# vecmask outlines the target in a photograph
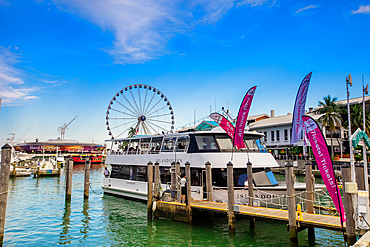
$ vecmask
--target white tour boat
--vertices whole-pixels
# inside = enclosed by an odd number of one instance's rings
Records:
[[[278,163],[266,149],[261,139],[264,134],[256,132],[245,132],[244,139],[247,148],[240,150],[232,150],[232,141],[219,126],[208,131],[198,131],[160,135],[142,136],[109,140],[112,144],[106,159],[106,164],[110,165],[110,177],[104,178],[102,187],[105,193],[143,200],[147,200],[147,164],[150,160],[153,164],[158,161],[160,168],[160,180],[164,191],[170,188],[171,172],[171,162],[179,162],[181,173],[184,174],[185,163],[189,162],[191,166],[191,172],[192,198],[201,200],[207,197],[205,182],[205,163],[210,161],[212,170],[212,180],[213,186],[212,190],[213,200],[227,202],[227,163],[232,159],[234,171],[235,203],[247,204],[247,191],[245,186],[247,179],[247,164],[249,160],[252,164],[256,198],[286,198],[286,184],[277,182],[270,168],[279,167]],[[305,183],[295,183],[296,191],[305,191]],[[316,188],[325,188],[321,185],[316,185]]]

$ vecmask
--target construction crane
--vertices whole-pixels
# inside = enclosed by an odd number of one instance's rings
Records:
[[[75,116],[68,124],[64,123],[64,125],[60,127],[59,126],[57,130],[58,132],[61,136],[61,139],[64,139],[65,132],[67,128],[78,116]]]

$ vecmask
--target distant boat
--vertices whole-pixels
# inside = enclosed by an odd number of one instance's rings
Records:
[[[82,163],[84,164],[86,159],[88,158],[91,162],[92,164],[101,163],[102,161],[102,155],[98,156],[72,156],[73,162],[78,164],[78,163],[82,164]]]
[[[14,165],[11,165],[10,168],[10,174],[8,174],[12,177],[20,177],[31,176],[33,172],[31,170],[28,166],[22,167],[18,167]]]
[[[33,171],[34,175],[38,177],[43,176],[59,176],[60,174],[60,170],[58,167],[57,162],[55,157],[50,157],[47,159],[43,158],[43,159],[37,161],[37,166],[35,170]]]

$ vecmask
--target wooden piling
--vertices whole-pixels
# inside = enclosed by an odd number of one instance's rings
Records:
[[[208,201],[212,201],[212,191],[213,193],[212,184],[212,177],[211,168],[211,164],[208,160],[205,164],[206,172],[206,183],[207,199]]]
[[[354,212],[353,207],[352,196],[349,192],[348,194],[344,188],[343,196],[344,204],[344,205],[346,216],[346,227],[347,243],[348,245],[352,245],[356,242],[355,223],[354,219],[353,218]],[[344,187],[345,189],[345,184],[346,182],[350,182],[352,181],[351,176],[351,167],[346,164],[342,166],[342,179]]]
[[[147,185],[148,198],[147,203],[147,216],[149,220],[151,220],[153,215],[153,210],[152,212],[153,204],[153,164],[150,160],[147,165],[147,176],[148,180]]]
[[[313,183],[312,164],[309,162],[308,161],[305,165],[305,171],[306,191],[306,201],[307,213],[314,213],[314,196],[313,191],[314,193]],[[308,227],[308,237],[310,241],[311,241],[315,239],[315,232],[313,227]]]
[[[8,194],[9,178],[11,158],[11,146],[7,144],[6,144],[1,148],[2,150],[1,159],[0,180],[0,246],[3,246],[4,235],[4,231],[6,215],[6,210]]]
[[[357,164],[355,167],[356,183],[357,181],[358,190],[365,190],[364,172],[364,166],[360,164]]]
[[[249,201],[248,199],[249,206],[253,206],[253,200],[254,196],[253,189],[253,179],[252,164],[253,163],[249,162],[247,164],[247,168],[248,184],[248,193]]]
[[[230,161],[227,165],[227,175],[228,195],[228,223],[229,233],[235,233],[235,224],[234,205],[234,182],[233,169],[233,165]]]
[[[185,166],[186,186],[186,205],[187,209],[188,221],[190,224],[192,221],[192,216],[191,205],[192,201],[191,194],[191,178],[190,163],[186,161]]]
[[[156,162],[154,168],[154,200],[158,200],[160,196],[160,190],[159,185],[160,177],[159,168],[159,164],[160,163]]]
[[[175,166],[175,162],[172,162],[171,165],[170,174],[171,172],[171,190],[174,191],[176,190],[176,175]]]
[[[180,163],[178,162],[176,162],[175,166],[176,180],[175,178],[176,184],[176,198],[177,202],[181,202],[181,196],[180,183],[179,185],[180,179]]]
[[[287,193],[288,215],[289,221],[288,228],[290,237],[290,241],[291,245],[296,246],[298,246],[298,230],[296,222],[296,214],[295,201],[295,197],[294,180],[293,165],[289,163],[287,163],[285,167],[286,180],[287,188]]]
[[[73,160],[71,159],[69,159],[68,162],[66,169],[66,191],[65,200],[67,201],[71,201],[72,187],[72,182],[73,164]]]
[[[91,163],[90,159],[86,159],[85,162],[85,172],[84,189],[84,199],[88,199],[89,196],[90,178]]]
[[[254,196],[253,187],[253,180],[252,163],[250,162],[247,163],[248,187],[248,204],[249,206],[253,206],[253,200]],[[250,227],[253,228],[255,227],[255,218],[250,218]]]

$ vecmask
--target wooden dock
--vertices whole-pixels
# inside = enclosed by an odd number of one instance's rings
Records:
[[[237,215],[255,218],[260,218],[279,221],[286,222],[288,223],[289,220],[288,215],[288,210],[274,209],[270,208],[256,207],[252,207],[244,205],[234,205],[234,213]],[[336,216],[313,214],[302,212],[301,217],[297,220],[301,227],[312,227],[323,228],[332,230],[341,231],[342,229],[340,222],[340,217]],[[228,210],[227,207],[227,203],[223,203],[202,201],[193,200],[191,204],[192,210],[201,211],[205,211],[223,214],[227,214]],[[176,207],[177,211],[181,206],[185,208],[185,204],[176,202],[171,202],[157,201],[157,210],[163,207]],[[344,223],[343,229],[345,229],[345,225]]]

